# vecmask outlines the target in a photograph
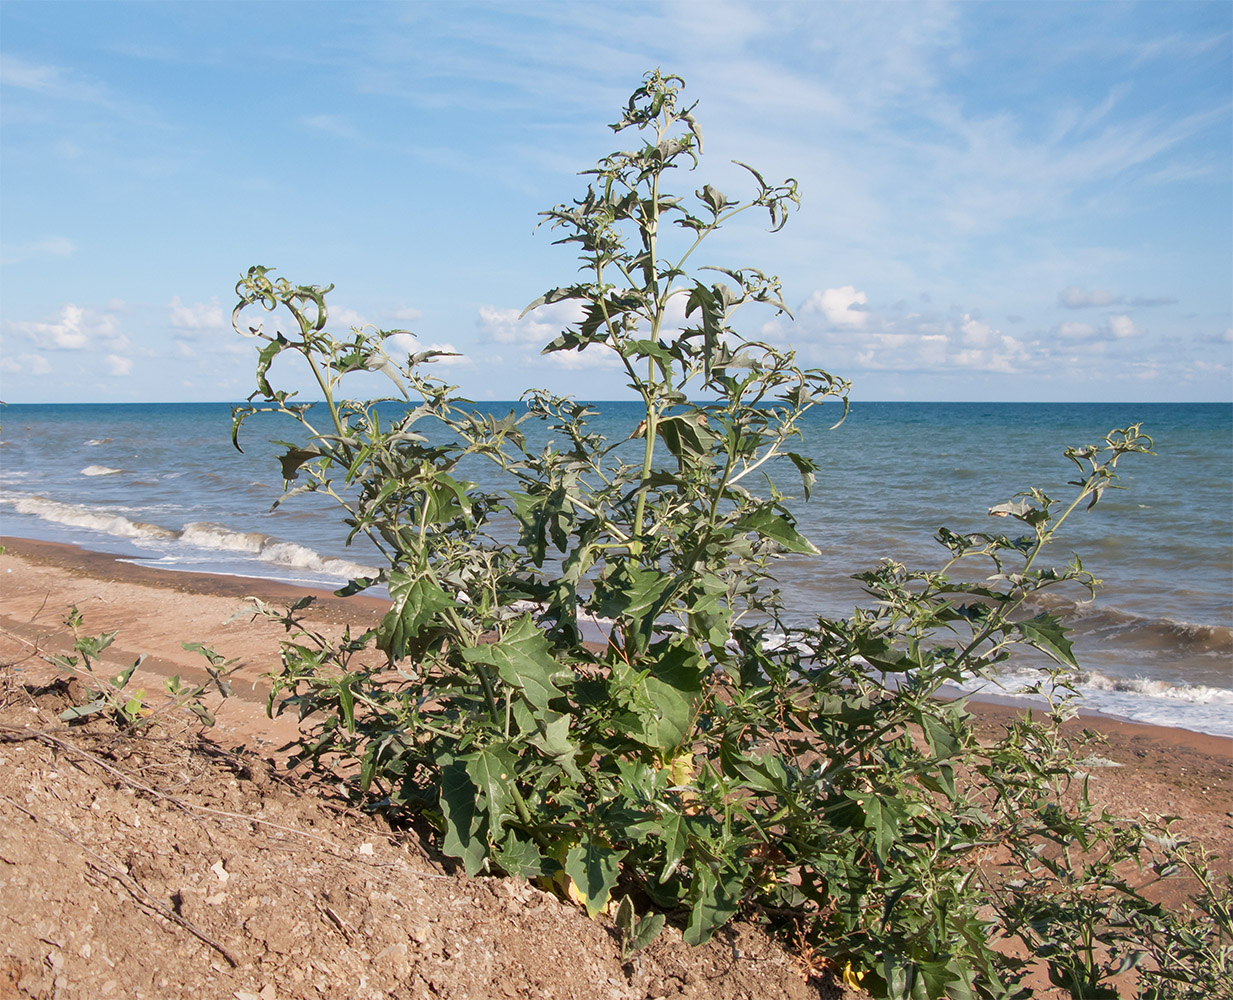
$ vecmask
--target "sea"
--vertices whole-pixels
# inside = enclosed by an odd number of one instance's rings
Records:
[[[1138,422],[1154,440],[1156,455],[1128,455],[1119,464],[1119,482],[1094,509],[1076,512],[1042,561],[1061,567],[1076,553],[1102,584],[1094,601],[1080,588],[1058,590],[1047,602],[1069,627],[1081,669],[1073,678],[1084,708],[1131,720],[1233,737],[1233,408],[1226,404],[856,402],[838,428],[839,411],[830,405],[811,412],[794,447],[820,466],[812,500],[790,502],[800,529],[822,552],[817,557],[789,556],[776,563],[789,624],[809,625],[818,615],[841,618],[871,600],[853,576],[889,558],[923,570],[938,567],[947,553],[933,538],[937,530],[1006,532],[1018,523],[990,519],[988,509],[1035,485],[1057,498],[1072,496],[1076,469],[1062,454],[1067,445],[1099,444],[1108,431]],[[347,529],[326,497],[304,493],[271,510],[283,492],[276,441],[295,441],[289,419],[263,414],[245,424],[239,453],[231,444],[231,403],[16,405],[0,408],[0,534],[75,544],[158,568],[250,576],[333,589],[381,564],[363,537],[347,546]],[[1039,659],[1013,657],[994,680],[973,681],[965,689],[983,696],[1020,698],[1045,676]],[[640,419],[637,403],[597,402],[592,427],[614,441],[628,438]],[[775,485],[799,498],[800,479],[781,465]],[[485,403],[475,408],[490,413],[522,412],[522,403]],[[548,440],[547,430],[528,423],[529,438]]]

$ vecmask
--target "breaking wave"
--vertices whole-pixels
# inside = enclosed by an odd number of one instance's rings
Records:
[[[1109,636],[1116,635],[1149,648],[1176,648],[1192,654],[1233,655],[1233,628],[1221,625],[1192,623],[1165,616],[1144,616],[1114,606],[1088,602],[1076,602],[1045,595],[1036,595],[1031,603],[1036,607],[1049,610],[1059,615],[1068,626],[1080,626],[1086,632]]]
[[[192,522],[177,530],[94,509],[68,504],[38,496],[0,495],[0,501],[17,512],[67,526],[81,528],[131,540],[135,545],[149,547],[174,557],[178,545],[203,550],[244,554],[274,567],[320,575],[344,581],[360,576],[375,576],[376,568],[343,559],[322,555],[307,547],[258,532],[240,532],[212,522]]]
[[[91,477],[119,474],[122,470],[110,467],[99,465],[89,465],[81,470],[81,475]]]

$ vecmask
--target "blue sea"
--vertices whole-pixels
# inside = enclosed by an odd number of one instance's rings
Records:
[[[1082,670],[1076,679],[1088,707],[1125,718],[1233,736],[1233,407],[1223,404],[856,403],[844,424],[830,430],[839,412],[828,406],[812,413],[797,448],[821,466],[812,502],[794,504],[801,530],[823,551],[819,557],[785,557],[778,573],[791,620],[808,624],[816,615],[843,616],[867,598],[851,576],[888,557],[925,569],[940,564],[945,551],[931,538],[937,529],[1006,531],[1008,523],[988,519],[988,508],[1035,484],[1060,498],[1075,469],[1061,454],[1066,446],[1100,442],[1107,431],[1139,421],[1155,441],[1157,456],[1127,456],[1120,467],[1122,491],[1110,491],[1095,509],[1077,514],[1053,550],[1051,562],[1061,566],[1076,552],[1104,585],[1092,603],[1077,589],[1049,601],[1071,628]],[[209,404],[12,405],[0,410],[0,533],[77,544],[162,568],[257,576],[331,588],[380,564],[362,538],[347,548],[344,528],[324,497],[299,495],[271,513],[282,487],[272,439],[287,439],[295,428],[275,417],[256,417],[245,427],[242,455],[230,445],[230,403]],[[594,426],[612,439],[626,438],[639,421],[636,403],[601,403]],[[1040,678],[1039,663],[1013,660],[989,693],[1013,695]],[[521,407],[516,403],[484,403],[477,408],[501,414]],[[784,479],[782,489],[799,495],[799,480]]]

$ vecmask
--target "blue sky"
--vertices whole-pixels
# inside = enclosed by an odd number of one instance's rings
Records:
[[[743,190],[734,158],[800,181],[804,208],[775,236],[750,217],[716,243],[706,263],[757,266],[781,276],[795,320],[737,313],[744,332],[794,345],[803,361],[851,378],[857,400],[1228,400],[1233,397],[1233,5],[1226,3],[553,3],[7,3],[0,9],[0,396],[9,402],[216,400],[242,398],[252,389],[253,345],[229,331],[233,284],[251,263],[273,266],[296,283],[336,283],[333,314],[340,322],[414,331],[420,343],[461,353],[439,371],[476,398],[509,399],[536,385],[593,399],[624,398],[623,380],[602,353],[538,355],[568,314],[542,311],[518,322],[524,304],[575,275],[573,255],[535,227],[537,212],[584,191],[578,172],[623,143],[606,128],[648,68],[682,74],[707,140],[702,167],[679,186]]]

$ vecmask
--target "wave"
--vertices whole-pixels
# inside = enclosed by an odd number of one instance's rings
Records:
[[[91,477],[118,474],[123,470],[100,465],[89,465],[81,470],[81,475]]]
[[[1197,705],[1220,705],[1233,706],[1233,690],[1197,684],[1175,683],[1143,677],[1121,678],[1107,676],[1098,671],[1085,671],[1075,676],[1076,686],[1083,690],[1137,694]]]
[[[7,504],[16,512],[67,526],[82,528],[130,540],[140,546],[153,547],[167,554],[169,545],[246,555],[275,567],[345,580],[378,574],[376,568],[336,557],[324,556],[305,546],[258,532],[243,532],[210,522],[190,522],[180,530],[131,519],[121,515],[64,503],[39,496],[17,496],[0,494],[0,503]]]
[[[108,438],[98,439],[88,439],[84,441],[84,444],[88,446],[99,446],[103,444],[110,443],[113,439],[109,437]]]
[[[1036,608],[1055,612],[1069,625],[1080,628],[1085,632],[1119,636],[1150,648],[1167,648],[1180,649],[1188,653],[1226,656],[1233,655],[1233,628],[1224,625],[1186,622],[1165,616],[1144,616],[1115,606],[1069,600],[1052,595],[1039,594],[1029,603]]]
[[[0,496],[0,502],[10,505],[16,512],[56,523],[92,530],[136,541],[144,540],[155,541],[171,540],[179,537],[177,531],[152,524],[131,520],[123,516],[68,504],[38,496],[21,497]]]

